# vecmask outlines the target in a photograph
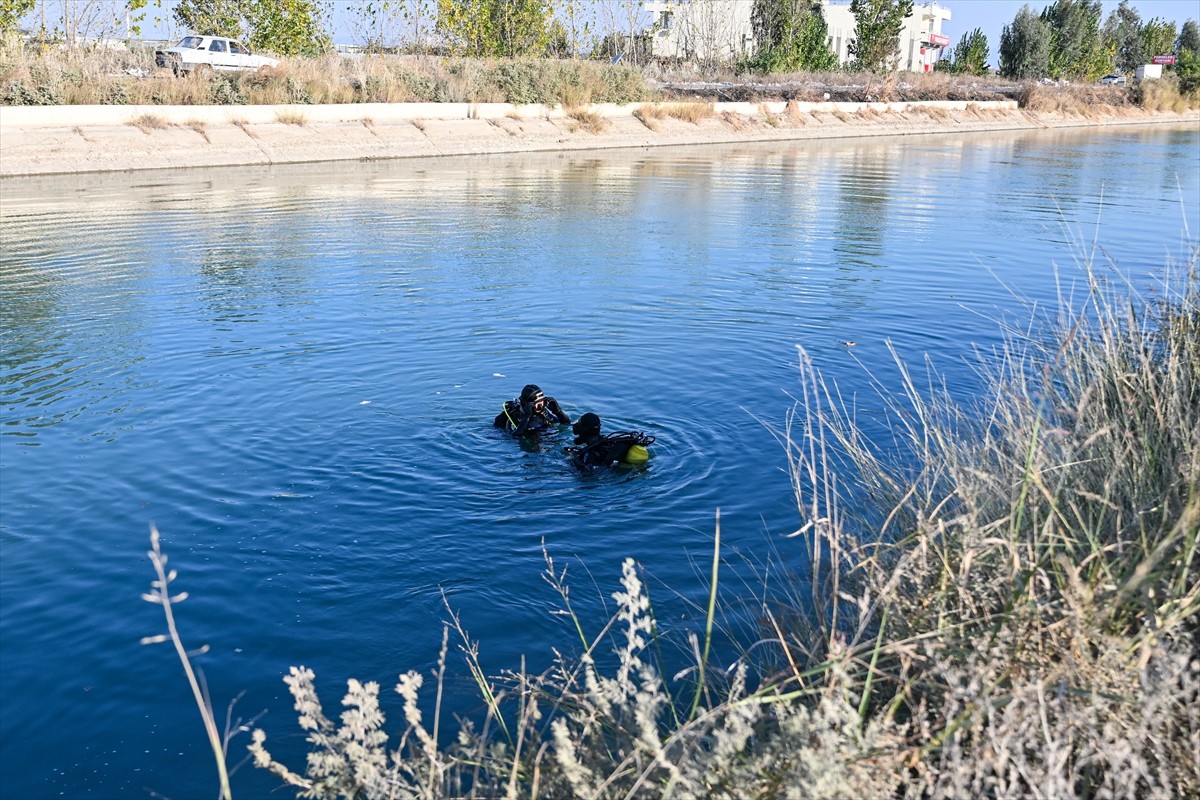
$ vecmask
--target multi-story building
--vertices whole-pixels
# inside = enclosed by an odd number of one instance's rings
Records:
[[[754,0],[652,0],[645,5],[653,20],[649,33],[654,56],[707,63],[722,63],[735,61],[753,52],[755,46],[751,18]],[[943,22],[951,20],[951,10],[937,2],[916,2],[911,17],[906,18],[900,36],[896,67],[902,71],[930,72],[951,40],[941,32]],[[822,0],[823,10],[828,27],[828,44],[843,65],[852,61],[848,47],[855,37],[856,22],[848,3],[834,3]]]

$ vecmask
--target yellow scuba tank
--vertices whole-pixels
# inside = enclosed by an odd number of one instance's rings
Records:
[[[649,459],[649,453],[647,448],[639,444],[635,444],[630,446],[623,458],[626,463],[633,464],[643,464]]]

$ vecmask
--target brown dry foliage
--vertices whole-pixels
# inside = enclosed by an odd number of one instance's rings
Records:
[[[585,109],[579,108],[568,110],[567,116],[576,123],[573,129],[582,129],[591,133],[596,134],[601,133],[609,127],[609,120],[599,113]]]

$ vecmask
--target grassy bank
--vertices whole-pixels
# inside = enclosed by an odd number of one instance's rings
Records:
[[[1200,248],[1193,242],[1150,297],[1138,300],[1112,269],[1082,259],[1083,295],[1064,302],[1058,318],[1013,330],[1005,347],[984,360],[990,387],[971,408],[957,405],[930,380],[909,377],[891,401],[895,444],[886,456],[862,435],[838,394],[801,352],[801,400],[783,432],[801,524],[790,542],[805,549],[812,570],[775,590],[755,588],[759,629],[741,657],[716,659],[713,634],[742,592],[723,588],[719,519],[715,534],[706,625],[678,642],[658,630],[643,577],[632,559],[625,562],[614,617],[601,626],[574,615],[564,569],[547,556],[545,579],[577,637],[556,647],[555,667],[542,674],[486,675],[463,623],[449,609],[440,665],[431,677],[409,671],[398,682],[404,716],[388,739],[377,683],[350,681],[339,716],[326,712],[315,691],[313,672],[297,666],[286,679],[311,749],[305,766],[275,761],[265,732],[253,733],[254,760],[306,797],[917,798],[1174,798],[1200,795],[1200,581]],[[450,661],[466,663],[487,713],[471,724],[441,719],[443,680]],[[169,610],[168,575],[160,564],[154,598]],[[667,668],[661,654],[688,655],[690,669]]]
[[[1200,106],[1200,94],[1180,95],[1177,82],[1170,78],[1130,89],[1112,86],[1017,84],[997,78],[905,73],[842,73],[710,76],[700,83],[684,70],[656,65],[633,67],[600,61],[541,59],[472,59],[430,56],[376,56],[351,59],[334,54],[312,59],[285,59],[278,67],[250,73],[196,73],[181,78],[154,66],[152,51],[74,50],[25,46],[10,42],[0,48],[0,105],[210,105],[333,104],[379,102],[501,102],[579,107],[594,103],[627,103],[686,98],[751,102],[776,100],[868,102],[889,101],[1018,99],[1031,110],[1051,110],[1074,114],[1112,114],[1139,105],[1152,110],[1183,110]]]

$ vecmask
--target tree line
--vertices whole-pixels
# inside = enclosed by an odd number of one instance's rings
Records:
[[[1125,0],[1101,23],[1102,8],[1100,0],[1057,0],[1038,14],[1025,5],[1002,31],[999,52],[999,71],[1002,76],[1020,80],[1046,77],[1063,80],[1090,81],[1112,71],[1128,72],[1158,56],[1175,55],[1175,69],[1182,79],[1193,78],[1200,69],[1200,31],[1195,20],[1188,19],[1178,31],[1175,23],[1157,17],[1144,21],[1129,0]]]
[[[601,57],[639,62],[652,58],[650,39],[664,20],[649,20],[642,0],[363,0],[344,11],[341,22],[365,49],[383,52],[432,52],[477,57]],[[1101,0],[1055,0],[1038,12],[1026,4],[1002,30],[998,49],[999,75],[1016,80],[1047,78],[1087,82],[1113,71],[1128,72],[1157,55],[1175,55],[1174,71],[1193,88],[1200,82],[1200,32],[1194,19],[1181,25],[1159,18],[1144,20],[1129,0],[1125,0],[1103,21]],[[332,48],[333,0],[0,0],[0,34],[24,24],[42,36],[78,43],[82,32],[124,30],[126,36],[138,35],[149,12],[155,14],[154,22],[198,33],[245,38],[253,48],[289,56],[321,54]],[[913,13],[914,0],[851,0],[850,9],[857,23],[854,38],[849,44],[850,63],[842,66],[831,48],[822,0],[751,0],[752,44],[736,65],[748,72],[818,72],[839,69],[884,71],[895,68],[904,20]],[[964,35],[937,66],[940,70],[969,75],[987,75],[991,53],[988,37],[978,28]],[[54,28],[48,31],[47,4],[59,9],[51,18]],[[697,9],[702,0],[687,5]]]

